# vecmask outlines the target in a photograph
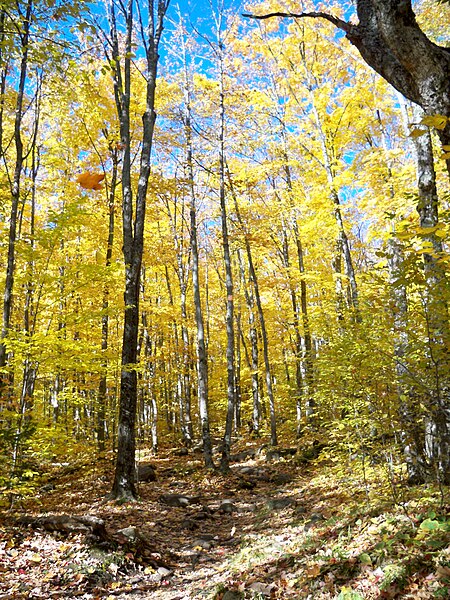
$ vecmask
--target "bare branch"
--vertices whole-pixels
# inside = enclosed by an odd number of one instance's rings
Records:
[[[322,12],[310,12],[294,13],[275,12],[262,15],[257,15],[249,13],[242,13],[242,17],[262,20],[275,17],[288,18],[321,18],[330,22],[334,25],[348,34],[354,33],[356,26],[328,13]]]

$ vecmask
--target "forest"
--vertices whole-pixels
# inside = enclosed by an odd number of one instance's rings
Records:
[[[241,4],[220,0],[190,5],[168,0],[0,0],[0,311],[0,508],[7,524],[0,531],[0,598],[241,598],[445,598],[450,592],[450,527],[448,491],[450,480],[450,329],[449,325],[450,131],[450,4],[447,0],[326,2],[265,0]],[[201,515],[215,522],[216,543],[202,537],[186,560],[191,571],[220,559],[206,556],[212,547],[230,562],[220,583],[205,574],[202,594],[185,579],[164,595],[181,561],[163,545]],[[230,567],[238,534],[261,531],[285,531],[301,523],[303,538],[284,551],[263,577],[250,559],[238,578]],[[108,547],[102,561],[27,586],[24,577],[39,571],[47,559],[38,549],[24,559],[23,539],[49,547],[57,542],[75,545],[88,563],[86,532]],[[128,535],[144,501],[157,525],[162,502],[172,532]],[[367,526],[379,540],[368,549],[360,536]],[[125,585],[133,568],[141,576],[133,593]],[[339,557],[329,546],[349,530]],[[215,509],[197,498],[217,492]],[[269,544],[257,551],[266,559],[277,554]],[[311,563],[310,554],[323,544],[323,557]],[[298,494],[309,494],[309,507],[299,504]],[[253,512],[238,506],[238,502],[256,502]],[[124,525],[112,535],[112,518]],[[224,551],[221,527],[229,528]]]

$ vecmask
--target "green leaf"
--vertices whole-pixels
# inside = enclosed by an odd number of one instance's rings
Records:
[[[337,600],[364,600],[363,596],[357,592],[353,591],[352,589],[347,587],[343,587],[341,590],[340,594],[338,595]]]
[[[427,531],[434,531],[439,529],[440,528],[440,524],[437,520],[433,520],[429,518],[423,521],[420,526],[420,529]]]
[[[362,564],[368,565],[372,565],[372,561],[370,556],[366,553],[363,553],[359,555],[359,559]]]

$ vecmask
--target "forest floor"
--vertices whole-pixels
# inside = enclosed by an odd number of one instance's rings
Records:
[[[383,598],[450,598],[450,531],[448,491],[424,486],[406,488],[384,476],[382,467],[359,469],[339,466],[328,457],[309,462],[292,458],[267,460],[264,454],[251,458],[253,443],[241,441],[228,477],[204,470],[201,455],[176,456],[173,451],[163,451],[155,457],[140,456],[156,466],[157,481],[139,484],[140,501],[120,505],[104,499],[111,486],[113,465],[106,459],[74,464],[54,465],[45,473],[35,494],[0,512],[0,600],[7,599],[146,599],[177,600],[201,598],[224,600],[259,598],[365,600]],[[104,520],[106,535],[97,536],[82,528],[66,527],[51,518],[63,514],[73,517],[90,515]]]

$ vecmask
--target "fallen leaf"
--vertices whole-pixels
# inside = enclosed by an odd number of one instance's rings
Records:
[[[30,557],[30,561],[34,562],[35,563],[40,563],[42,561],[42,557],[39,554],[35,553]]]

